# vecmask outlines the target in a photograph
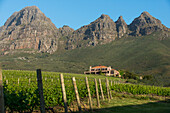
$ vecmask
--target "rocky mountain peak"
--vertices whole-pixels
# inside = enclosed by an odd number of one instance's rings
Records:
[[[5,48],[1,50],[4,51],[9,51],[19,49],[33,49],[33,51],[46,52],[52,53],[53,52],[57,50],[57,42],[59,35],[60,35],[58,30],[48,17],[47,18],[43,12],[41,12],[39,8],[35,6],[30,6],[24,8],[18,12],[13,13],[12,15],[6,22],[2,28],[2,30],[0,34],[0,37],[2,37],[0,40],[3,45],[0,45],[0,48]]]
[[[122,16],[121,15],[115,23],[118,24],[122,24],[127,25]]]
[[[102,19],[109,19],[111,18],[107,15],[103,14],[99,17]]]
[[[122,16],[121,15],[115,23],[116,23],[116,27],[118,34],[119,39],[120,38],[126,34],[128,29],[127,25]]]
[[[68,49],[73,49],[77,47],[90,46],[95,46],[99,44],[105,44],[114,40],[117,36],[116,25],[115,23],[108,15],[102,14],[99,18],[92,22],[88,25],[84,26],[77,30],[73,32],[73,34],[71,38],[67,41]],[[80,43],[79,45],[72,45],[76,43]],[[85,43],[81,43],[83,41],[81,40],[86,40]]]
[[[145,12],[142,12],[140,16],[145,16],[152,17],[147,11],[143,11]]]
[[[131,30],[131,35],[138,36],[143,35],[147,35],[152,33],[156,31],[160,31],[166,29],[167,29],[163,24],[162,26],[161,21],[155,18],[148,13],[149,12],[144,11],[139,17],[135,18],[133,22],[129,25],[129,29]]]
[[[143,20],[142,19],[144,20],[142,21],[146,23],[143,24],[161,24],[161,21],[155,18],[148,13],[149,12],[143,11],[145,12],[141,13],[141,16],[140,14],[139,19]]]
[[[62,26],[64,27],[59,28],[60,33],[64,36],[66,36],[70,34],[75,30],[71,28],[67,25]]]
[[[41,10],[36,6],[28,6],[22,9],[33,10]]]
[[[23,24],[28,24],[34,21],[34,20],[45,21],[50,21],[49,18],[48,18],[43,14],[45,13],[42,13],[38,7],[34,6],[29,6],[24,8],[18,12],[13,13],[13,14],[6,22],[4,26],[6,26],[6,27],[14,25],[15,27],[15,25],[17,26]]]
[[[93,22],[92,23],[105,22],[114,22],[108,15],[102,14],[100,17]]]
[[[118,21],[117,19],[116,23],[119,22],[123,22],[124,20],[122,16],[119,16]]]

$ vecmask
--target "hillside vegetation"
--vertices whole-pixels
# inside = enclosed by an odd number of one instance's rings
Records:
[[[155,75],[156,80],[154,78],[155,85],[166,85],[170,84],[169,82],[170,72],[170,37],[163,38],[159,38],[162,33],[158,32],[148,36],[134,37],[123,38],[104,45],[100,45],[95,47],[80,48],[76,49],[57,52],[53,54],[42,53],[34,54],[22,53],[22,52],[12,55],[0,56],[0,61],[3,69],[13,69],[30,70],[34,70],[40,68],[45,71],[49,71],[78,73],[82,73],[86,70],[88,70],[89,66],[100,65],[112,66],[112,68],[119,70],[123,69],[139,74],[151,75]]]

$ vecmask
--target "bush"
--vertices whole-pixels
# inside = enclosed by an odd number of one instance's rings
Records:
[[[139,76],[136,74],[132,73],[128,71],[126,71],[120,70],[121,75],[122,73],[122,78],[129,79],[135,79],[135,80],[139,79]]]
[[[145,75],[144,74],[143,79],[148,80],[154,79],[153,78],[153,76],[151,75]]]
[[[133,79],[129,79],[125,82],[129,83],[133,83],[136,84],[137,82],[138,81]]]

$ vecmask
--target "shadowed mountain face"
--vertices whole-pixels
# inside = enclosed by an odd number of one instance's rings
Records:
[[[161,24],[161,21],[151,16],[148,12],[144,12],[138,17],[128,26],[121,15],[115,23],[108,15],[102,14],[99,18],[87,25],[80,28],[75,31],[73,29],[66,25],[61,28],[57,29],[50,19],[45,16],[39,9],[38,7],[34,6],[29,7],[24,7],[21,11],[13,13],[13,14],[0,29],[0,51],[1,55],[4,54],[12,53],[16,50],[24,50],[24,52],[28,51],[32,53],[38,52],[42,52],[53,53],[57,51],[61,48],[66,49],[73,49],[83,47],[93,46],[110,43],[115,40],[123,37],[134,36],[141,36],[148,35],[156,31],[162,31],[169,32],[168,28]]]

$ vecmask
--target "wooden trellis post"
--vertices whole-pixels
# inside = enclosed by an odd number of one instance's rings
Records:
[[[18,79],[18,86],[19,84],[19,77]]]
[[[101,80],[100,78],[99,81],[99,82],[101,93],[102,100],[104,100],[104,96],[102,87]]]
[[[110,101],[110,96],[109,93],[110,95],[109,90],[109,86],[107,78],[106,79],[106,83],[107,95],[109,103]]]
[[[63,95],[63,99],[64,103],[65,113],[68,113],[67,102],[66,94],[64,82],[63,74],[60,74],[60,79],[62,91]]]
[[[100,107],[100,103],[98,90],[98,86],[96,78],[94,79],[95,83],[96,93],[97,98],[96,96],[97,100],[97,105],[99,109]]]
[[[4,99],[3,88],[3,84],[2,71],[0,67],[0,113],[5,113],[4,103]]]
[[[29,85],[31,81],[31,78],[29,78]]]
[[[72,79],[75,92],[78,106],[79,112],[81,112],[81,107],[80,100],[77,87],[76,82],[76,80],[74,76]]]
[[[109,79],[108,81],[108,85],[109,89],[110,99],[112,99],[112,93],[110,88]]]
[[[85,80],[86,82],[86,86],[88,91],[89,101],[90,109],[93,110],[92,107],[92,102],[90,90],[88,80],[87,76]]]
[[[8,80],[6,80],[6,84],[8,84]]]
[[[40,97],[40,107],[41,113],[45,113],[45,103],[43,93],[43,89],[42,78],[41,69],[37,69],[37,75],[38,89]]]

